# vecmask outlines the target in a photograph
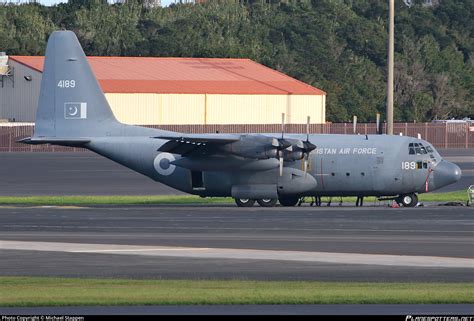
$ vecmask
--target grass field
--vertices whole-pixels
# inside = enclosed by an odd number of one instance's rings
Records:
[[[0,196],[0,205],[92,205],[115,205],[128,204],[132,205],[149,204],[233,204],[232,198],[203,198],[191,195],[176,196],[170,195],[146,196],[120,196],[115,196],[24,196]],[[458,191],[456,192],[419,194],[419,202],[447,202],[454,201],[467,202],[467,191]],[[355,203],[356,197],[345,197],[342,201],[347,202]],[[374,197],[368,197],[364,200],[366,205],[370,205],[375,199]],[[332,200],[339,200],[337,197]]]
[[[55,306],[120,305],[225,304],[403,304],[474,303],[474,283],[369,283],[268,281],[251,281],[159,280],[98,279],[19,277],[0,277],[0,306]]]

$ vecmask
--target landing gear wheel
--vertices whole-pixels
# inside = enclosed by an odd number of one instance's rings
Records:
[[[257,201],[260,206],[263,207],[272,207],[276,205],[277,201],[277,199],[258,199]]]
[[[405,207],[415,207],[418,203],[418,198],[416,194],[407,194],[405,195],[401,195],[397,198],[397,202]]]
[[[294,206],[298,203],[299,199],[299,197],[287,197],[285,198],[279,198],[279,201],[282,206],[289,207]]]
[[[238,207],[252,207],[254,205],[255,201],[254,199],[240,199],[236,198],[235,201]]]

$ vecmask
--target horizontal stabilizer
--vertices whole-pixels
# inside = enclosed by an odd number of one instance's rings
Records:
[[[46,144],[52,144],[66,146],[81,146],[85,144],[90,142],[90,140],[89,139],[77,138],[68,138],[50,137],[46,138],[38,137],[28,137],[18,140],[17,142],[25,144],[35,145]]]

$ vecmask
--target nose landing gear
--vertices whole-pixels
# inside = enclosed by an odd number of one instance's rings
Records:
[[[407,194],[401,195],[397,198],[395,199],[397,203],[403,205],[403,207],[415,207],[418,203],[418,199],[417,195],[413,193],[414,194]]]

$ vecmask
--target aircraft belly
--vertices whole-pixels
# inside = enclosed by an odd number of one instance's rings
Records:
[[[217,172],[204,172],[204,180],[205,190],[201,195],[218,196],[231,196],[241,198],[247,198],[253,193],[255,198],[275,198],[279,195],[314,195],[317,187],[317,181],[310,173],[306,174],[298,168],[290,167],[285,167],[282,176],[279,175],[278,169],[274,169],[265,171],[237,171],[231,172],[227,171]]]

